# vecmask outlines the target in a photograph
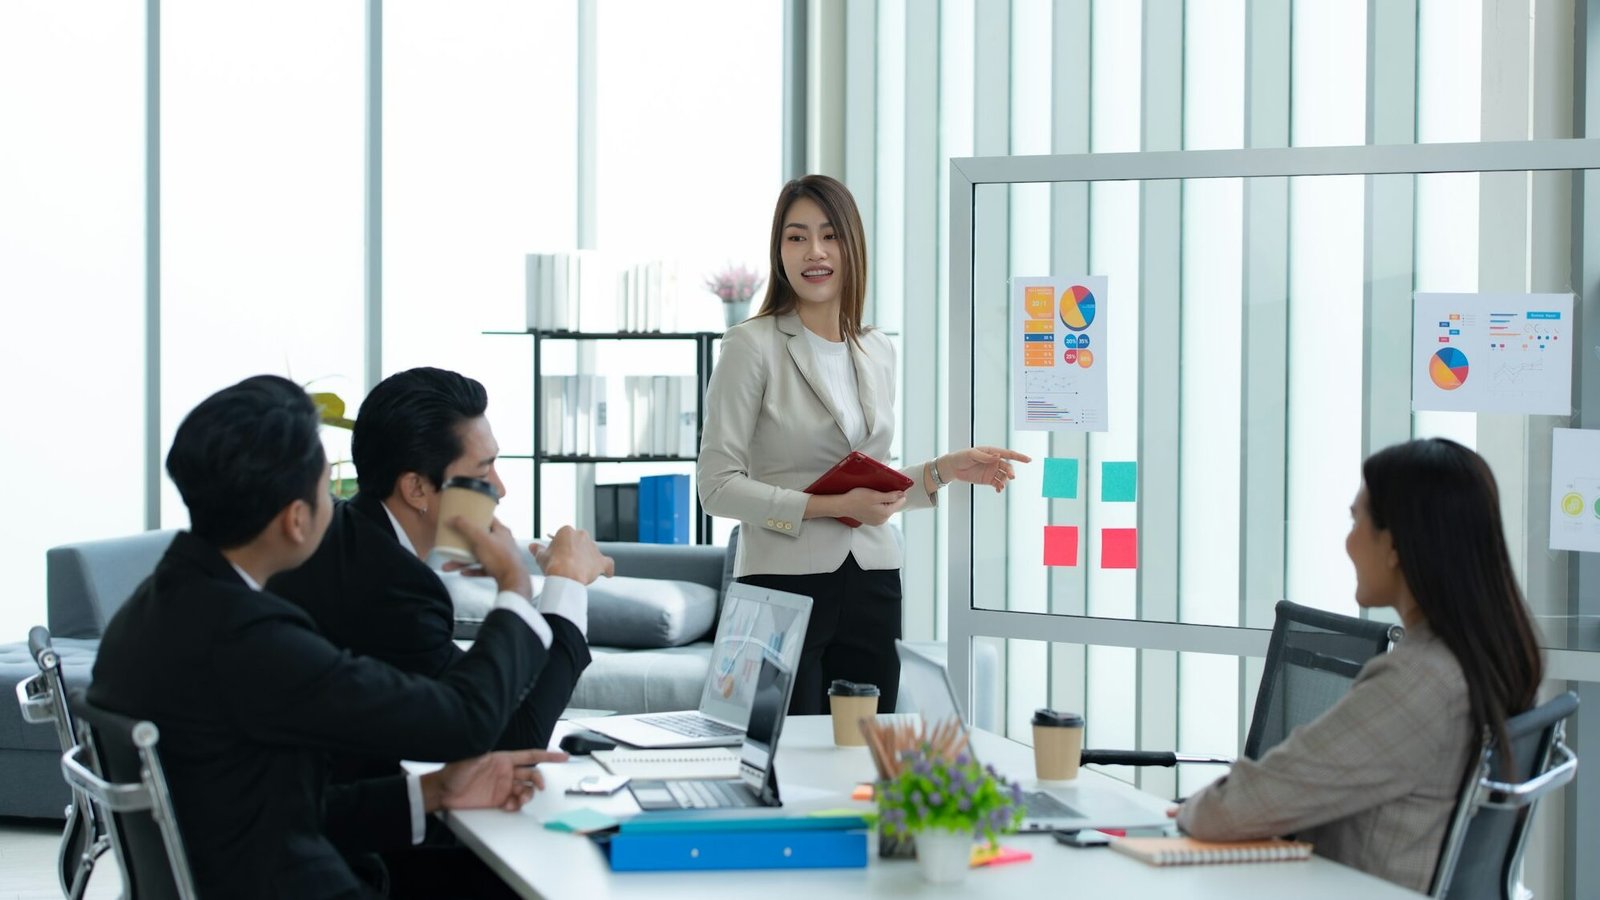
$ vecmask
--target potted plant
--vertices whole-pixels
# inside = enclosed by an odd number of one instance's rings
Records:
[[[874,792],[880,830],[888,839],[914,837],[917,858],[925,879],[936,884],[962,881],[969,867],[973,845],[980,837],[993,847],[997,835],[1016,830],[1023,817],[1020,786],[1003,778],[990,766],[981,766],[964,748],[952,757],[937,752],[932,742],[927,742],[902,752],[897,774],[877,784]]]
[[[758,272],[743,265],[730,265],[707,276],[705,283],[708,290],[719,298],[723,304],[726,326],[731,327],[743,321],[748,316],[748,304],[762,284],[763,279]]]

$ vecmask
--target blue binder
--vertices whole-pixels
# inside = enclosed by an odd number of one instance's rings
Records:
[[[690,514],[689,477],[682,474],[641,477],[639,481],[638,519],[639,541],[643,543],[688,543]]]
[[[626,828],[603,842],[613,871],[725,870],[787,868],[864,868],[867,863],[867,834],[866,830],[734,831],[659,832],[650,831],[630,833]]]

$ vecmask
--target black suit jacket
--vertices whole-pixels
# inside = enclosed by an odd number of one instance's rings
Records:
[[[363,493],[348,502],[337,502],[330,527],[316,553],[303,566],[272,578],[267,589],[303,607],[330,641],[361,655],[372,656],[409,673],[440,678],[463,658],[463,652],[454,642],[453,602],[438,575],[400,543],[381,501]],[[546,748],[553,729],[591,655],[585,638],[573,623],[559,616],[549,616],[553,639],[546,667],[514,713],[495,745],[499,749]],[[335,760],[335,780],[393,774],[400,758],[391,753],[378,758]]]
[[[178,534],[156,569],[108,624],[96,660],[88,698],[99,707],[155,722],[162,733],[159,747],[183,839],[202,897],[336,897],[357,895],[363,890],[336,849],[386,849],[409,844],[411,829],[404,780],[397,776],[325,790],[328,754],[379,754],[446,762],[490,750],[523,693],[544,667],[548,653],[533,631],[516,614],[497,609],[488,616],[472,650],[438,680],[412,676],[374,659],[356,656],[327,642],[302,609],[268,592],[251,590],[216,548],[186,532]]]

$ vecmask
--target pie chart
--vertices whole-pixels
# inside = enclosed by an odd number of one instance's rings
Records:
[[[1434,384],[1442,390],[1452,391],[1462,386],[1467,379],[1469,372],[1468,358],[1458,348],[1446,347],[1437,351],[1429,361],[1429,375]]]
[[[1060,303],[1060,313],[1063,324],[1071,331],[1083,331],[1089,328],[1095,317],[1095,298],[1088,288],[1080,285],[1075,285],[1063,291]]]

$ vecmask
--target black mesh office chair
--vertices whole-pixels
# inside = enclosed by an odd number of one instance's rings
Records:
[[[73,689],[69,702],[79,721],[80,743],[62,757],[63,774],[76,791],[84,792],[99,807],[109,824],[109,834],[122,869],[128,900],[194,900],[196,893],[158,753],[159,732],[154,723],[132,719],[91,706],[81,690]]]
[[[1318,718],[1345,695],[1366,661],[1386,651],[1405,634],[1400,626],[1331,613],[1280,600],[1275,607],[1276,616],[1243,756],[1257,760],[1297,727]],[[1231,764],[1232,758],[1177,753],[1172,751],[1132,751],[1087,749],[1082,752],[1082,763],[1172,767],[1178,763]]]
[[[1468,772],[1445,843],[1429,896],[1451,900],[1511,900],[1517,896],[1517,878],[1534,810],[1539,799],[1574,780],[1578,760],[1564,742],[1564,723],[1578,707],[1578,697],[1569,691],[1540,706],[1507,721],[1507,731],[1512,750],[1512,771],[1502,771],[1503,761],[1498,747],[1486,746],[1477,765]]]
[[[70,751],[76,743],[74,722],[67,701],[67,691],[60,660],[53,647],[48,629],[37,625],[29,631],[29,651],[41,672],[17,684],[16,690],[21,713],[27,723],[53,725],[63,752]],[[98,810],[83,793],[74,789],[71,804],[65,809],[66,821],[58,859],[58,874],[64,896],[70,900],[79,900],[83,897],[96,861],[110,846],[107,830]]]

